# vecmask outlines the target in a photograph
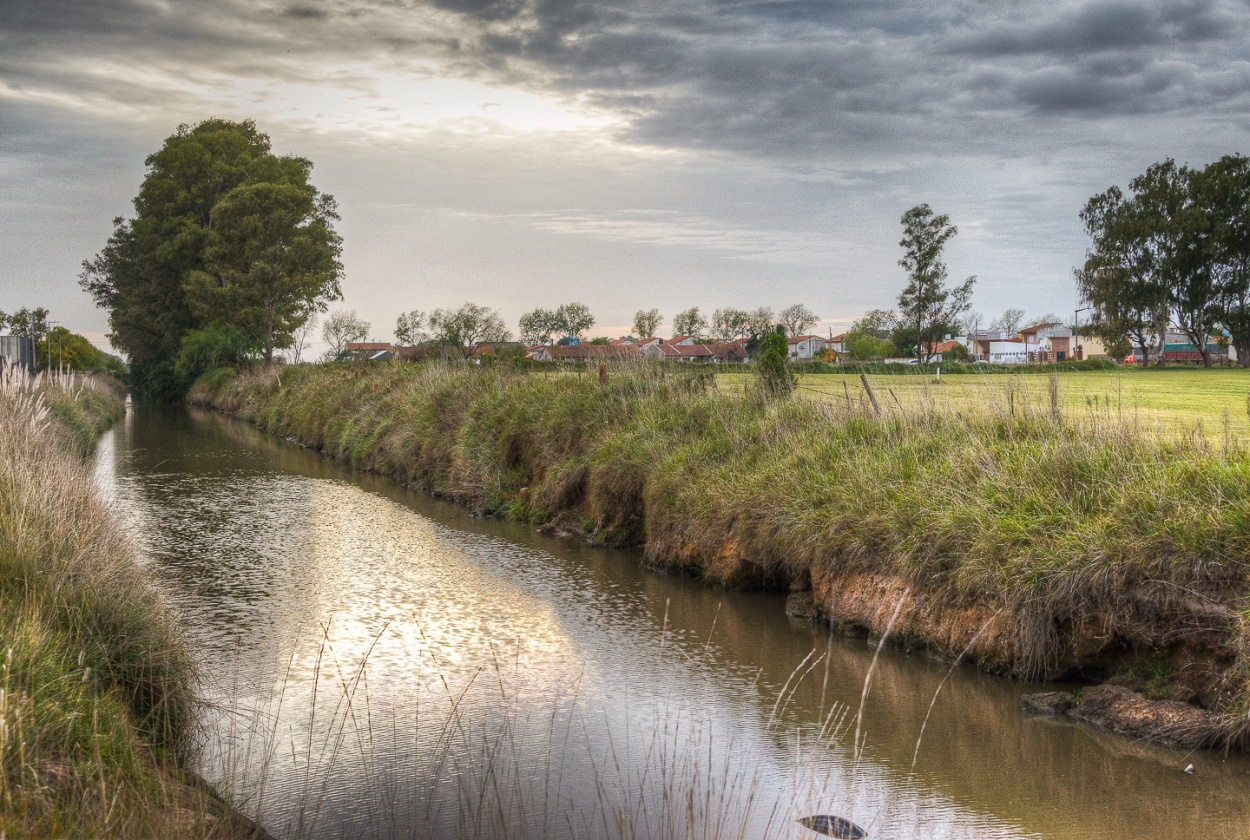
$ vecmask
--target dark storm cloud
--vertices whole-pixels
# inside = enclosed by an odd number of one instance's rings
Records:
[[[851,156],[927,147],[938,153],[971,129],[1010,146],[1015,137],[1047,128],[1020,124],[1039,114],[1080,113],[1093,120],[1212,109],[1212,120],[1241,119],[1246,114],[1247,7],[1234,1],[1021,3],[1004,0],[935,4],[904,0],[843,2],[696,0],[375,0],[288,3],[109,0],[88,3],[5,2],[0,30],[0,76],[10,88],[41,86],[139,105],[161,97],[161,74],[193,79],[219,72],[289,82],[310,78],[335,59],[383,62],[389,71],[402,71],[408,62],[432,62],[486,82],[515,85],[616,109],[626,118],[624,135],[639,142],[730,150],[773,157],[806,158],[835,143]],[[138,73],[83,75],[80,67],[59,61],[68,56],[124,57]]]
[[[1208,0],[1203,2],[1097,2],[1074,8],[1061,7],[1047,15],[1030,15],[1027,19],[968,27],[966,31],[956,33],[947,46],[950,51],[989,56],[1012,56],[1036,53],[1073,55],[1142,48],[1196,46],[1207,41],[1232,38],[1244,29],[1244,20]]]

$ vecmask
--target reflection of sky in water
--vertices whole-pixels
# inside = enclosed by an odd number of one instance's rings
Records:
[[[958,718],[985,704],[981,675],[956,673],[934,715],[915,777],[908,774],[915,733],[944,666],[884,654],[866,715],[867,747],[858,763],[845,753],[851,734],[816,745],[819,720],[832,701],[855,703],[872,650],[787,623],[776,600],[697,591],[688,581],[639,572],[637,558],[545,543],[557,553],[488,531],[505,527],[473,522],[469,531],[424,516],[396,488],[366,487],[313,456],[214,418],[167,414],[128,419],[101,451],[97,480],[111,487],[117,504],[186,616],[187,628],[203,655],[211,726],[206,762],[276,831],[328,836],[621,836],[663,836],[692,821],[698,836],[815,836],[792,823],[795,816],[828,811],[851,817],[879,837],[1090,837],[1069,803],[1082,804],[1078,781],[1042,780],[1006,779],[1055,755],[1009,755],[1073,737],[1069,727],[990,733]],[[814,644],[821,659],[770,720],[782,684]],[[1111,757],[1115,776],[1134,766],[1158,776],[1158,756]],[[1214,811],[1246,814],[1245,802]],[[1064,801],[1048,801],[1048,784]]]

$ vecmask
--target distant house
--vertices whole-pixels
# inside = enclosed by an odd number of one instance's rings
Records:
[[[422,346],[396,346],[393,351],[396,358],[400,361],[426,361],[436,359],[457,359],[464,358],[460,348],[447,345],[424,345]]]
[[[1070,360],[1073,356],[1075,345],[1071,328],[1056,322],[1051,322],[1024,328],[1018,333],[1025,346],[1026,357],[1029,362],[1047,363]]]
[[[497,356],[510,353],[517,355],[526,355],[526,349],[520,342],[484,342],[474,345],[470,358],[479,362],[483,356],[490,355]]]
[[[687,346],[694,345],[696,342],[694,336],[684,335],[675,335],[662,343],[675,346]]]
[[[1028,355],[1025,342],[1015,339],[1006,339],[986,342],[986,350],[983,360],[997,364],[1022,364],[1028,362]]]
[[[971,334],[966,341],[970,354],[975,361],[1009,364],[1024,363],[1027,359],[1024,343],[1019,338],[1017,334],[1000,331],[982,330]]]
[[[845,352],[845,341],[847,334],[846,332],[826,338],[825,347],[832,350],[840,355]]]
[[[706,345],[690,343],[686,344],[674,344],[665,342],[646,346],[641,349],[642,356],[649,359],[690,362],[695,361],[712,361],[714,356],[712,350]]]
[[[528,355],[530,359],[539,362],[561,361],[568,362],[609,361],[618,361],[638,358],[641,352],[634,346],[623,346],[581,344],[573,345],[539,346],[531,349]]]
[[[382,361],[394,358],[394,348],[389,342],[347,342],[344,348],[344,353],[347,358],[358,361]]]
[[[826,342],[824,338],[813,335],[800,335],[788,339],[790,361],[802,361],[809,360],[815,357],[824,349]]]
[[[750,356],[744,342],[731,342],[727,343],[718,343],[707,346],[712,355],[710,360],[723,363],[745,363],[750,361]]]
[[[955,339],[947,339],[932,346],[930,361],[934,363],[942,363],[944,354],[949,355],[955,347],[964,347],[963,342]]]

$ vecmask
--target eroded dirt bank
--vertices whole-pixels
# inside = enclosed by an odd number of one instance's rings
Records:
[[[1216,450],[1200,439],[1157,440],[1135,430],[1068,423],[1054,407],[1014,404],[1010,416],[989,406],[973,414],[934,409],[880,417],[815,401],[774,401],[718,392],[709,378],[646,367],[615,369],[600,377],[440,365],[357,365],[211,373],[193,389],[193,401],[243,418],[351,465],[454,499],[484,514],[504,516],[602,544],[638,544],[655,566],[692,573],[723,587],[790,591],[790,611],[852,631],[883,635],[898,609],[890,635],[895,642],[1004,674],[1114,686],[1133,696],[1134,735],[1211,746],[1246,746],[1250,697],[1246,561],[1250,548],[1250,456],[1237,449]],[[1183,703],[1201,713],[1182,740],[1165,703]],[[1086,719],[1116,729],[1115,708]],[[1146,711],[1158,708],[1160,724],[1152,732]]]

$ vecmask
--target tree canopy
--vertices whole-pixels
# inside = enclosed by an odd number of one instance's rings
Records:
[[[698,307],[693,307],[678,313],[674,318],[673,323],[674,335],[700,337],[706,332],[708,325],[707,320],[700,313]]]
[[[499,313],[486,307],[471,303],[464,303],[458,309],[452,310],[435,309],[429,316],[428,325],[434,341],[441,345],[457,349],[465,358],[469,357],[475,344],[485,342],[508,342],[512,337]]]
[[[140,396],[161,399],[178,398],[187,384],[173,369],[185,335],[218,322],[270,360],[276,347],[290,346],[291,334],[312,314],[339,297],[341,241],[331,226],[336,217],[333,199],[308,183],[313,164],[305,158],[273,155],[268,137],[251,121],[209,119],[194,125],[181,125],[146,162],[147,173],[134,201],[135,217],[114,219],[114,232],[101,252],[83,264],[81,284],[109,314],[111,342],[130,357],[134,389]]]
[[[639,310],[635,313],[633,327],[635,334],[640,338],[646,339],[654,337],[663,319],[658,309],[653,308],[649,310]]]
[[[1090,331],[1112,340],[1127,337],[1134,343],[1143,365],[1152,359],[1162,365],[1167,329],[1174,328],[1184,333],[1208,366],[1212,361],[1208,338],[1225,330],[1242,366],[1250,366],[1250,158],[1230,154],[1197,170],[1165,158],[1129,182],[1127,194],[1115,186],[1091,198],[1080,214],[1092,241],[1084,264],[1076,273],[1078,288],[1094,312]]]

